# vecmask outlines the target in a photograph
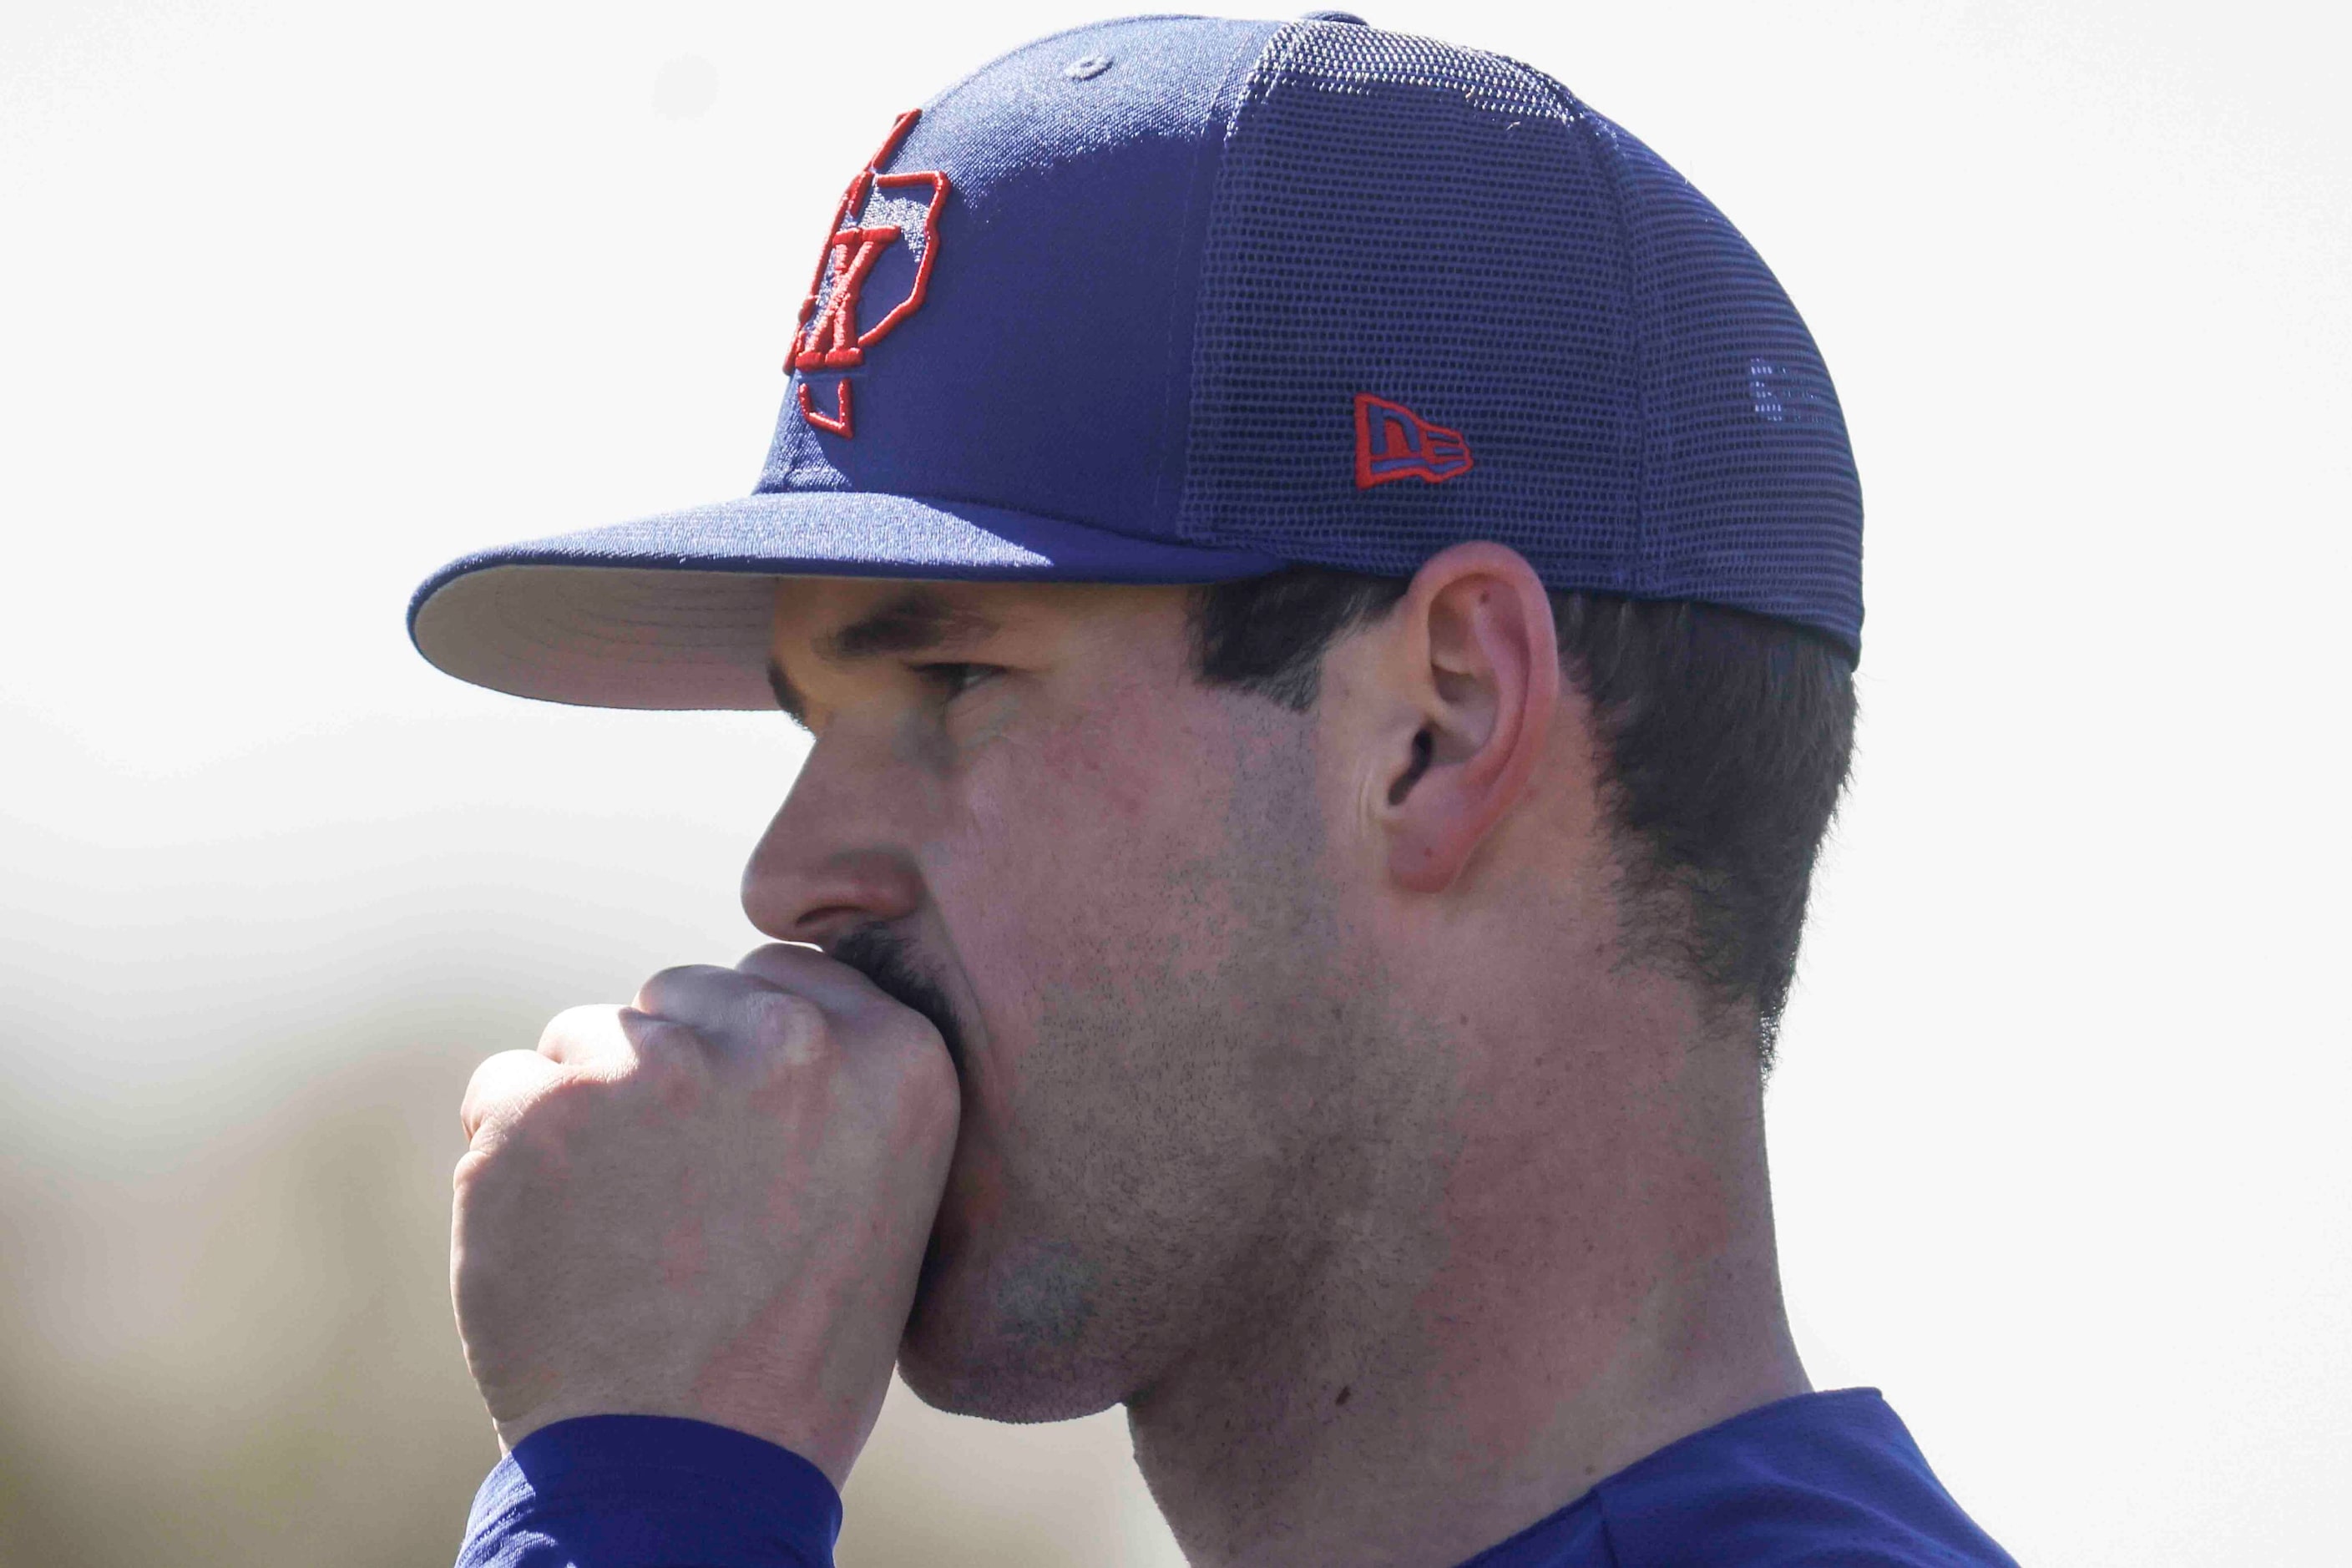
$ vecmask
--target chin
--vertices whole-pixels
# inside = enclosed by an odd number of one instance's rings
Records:
[[[1085,1289],[1088,1271],[1076,1262],[1074,1249],[1052,1245],[1020,1248],[1025,1261],[979,1265],[962,1248],[929,1257],[899,1351],[898,1370],[903,1382],[927,1405],[946,1412],[1013,1423],[1039,1423],[1080,1418],[1120,1404],[1131,1388],[1117,1358],[1103,1354],[1104,1328]]]

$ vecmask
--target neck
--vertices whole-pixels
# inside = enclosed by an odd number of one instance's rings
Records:
[[[1138,1462],[1192,1563],[1235,1566],[1333,1563],[1446,1568],[1539,1521],[1617,1469],[1679,1437],[1808,1386],[1786,1328],[1772,1237],[1757,1068],[1743,1043],[1707,1039],[1677,997],[1614,979],[1610,1038],[1530,1048],[1550,1030],[1527,1016],[1449,1039],[1459,1079],[1422,1112],[1395,1110],[1411,1094],[1381,1095],[1385,1120],[1324,1160],[1350,1169],[1339,1202],[1322,1182],[1308,1221],[1253,1293],[1254,1310],[1129,1402]],[[1423,1016],[1478,1016],[1446,1006]]]

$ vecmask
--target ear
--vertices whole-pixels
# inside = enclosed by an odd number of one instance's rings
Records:
[[[1382,790],[1368,804],[1387,837],[1390,879],[1405,891],[1441,892],[1452,886],[1488,836],[1527,793],[1560,700],[1560,672],[1554,617],[1543,584],[1524,557],[1499,543],[1470,542],[1449,547],[1423,566],[1390,620],[1390,689],[1398,701],[1383,729]]]

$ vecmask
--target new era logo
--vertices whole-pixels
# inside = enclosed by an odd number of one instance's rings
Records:
[[[1428,483],[1443,482],[1469,470],[1474,466],[1467,444],[1459,432],[1425,422],[1403,405],[1366,394],[1358,394],[1354,401],[1356,485],[1360,489],[1413,477]]]

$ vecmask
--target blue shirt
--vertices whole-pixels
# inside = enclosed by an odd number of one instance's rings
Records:
[[[1471,1559],[1461,1568],[2017,1568],[2013,1560],[1973,1524],[1940,1485],[1905,1426],[1874,1388],[1795,1396],[1754,1409],[1672,1444],[1610,1476],[1562,1510]],[[558,1423],[530,1436],[491,1472],[476,1499],[458,1568],[829,1568],[842,1515],[838,1496],[820,1471],[782,1447],[721,1427],[672,1417],[599,1416]]]

